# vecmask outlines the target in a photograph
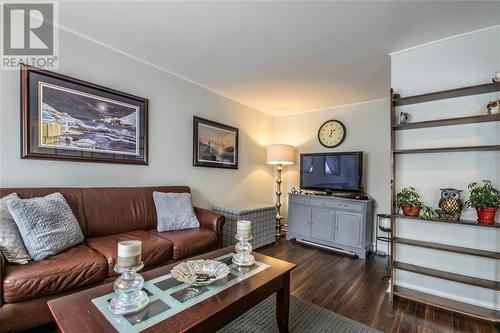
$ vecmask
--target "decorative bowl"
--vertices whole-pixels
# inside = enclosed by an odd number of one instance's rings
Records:
[[[227,265],[218,261],[198,259],[200,260],[190,260],[177,265],[171,269],[171,274],[174,279],[187,284],[195,286],[201,286],[208,285],[216,281],[224,278],[229,274],[230,270]]]

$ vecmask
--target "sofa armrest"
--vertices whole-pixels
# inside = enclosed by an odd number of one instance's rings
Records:
[[[217,233],[217,248],[220,248],[222,245],[222,240],[223,226],[225,222],[225,217],[221,214],[210,210],[197,207],[194,207],[195,211],[201,227],[208,229]]]

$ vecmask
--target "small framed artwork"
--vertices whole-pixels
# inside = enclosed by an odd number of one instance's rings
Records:
[[[193,166],[211,167],[237,169],[238,167],[238,129],[230,126],[219,123],[194,116],[193,121]]]
[[[120,163],[148,165],[148,99],[142,98],[51,72],[23,65],[21,69],[22,121],[22,158],[53,159],[75,161]]]

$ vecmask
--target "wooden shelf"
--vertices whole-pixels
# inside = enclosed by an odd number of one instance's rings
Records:
[[[500,151],[500,145],[483,145],[479,146],[475,146],[455,147],[428,148],[412,149],[397,149],[393,151],[393,154],[416,154],[435,153],[458,152],[481,151]]]
[[[500,323],[500,311],[486,308],[466,303],[460,302],[437,296],[406,288],[395,286],[394,289],[394,295],[406,299],[416,302],[430,305],[435,307],[462,314],[471,317],[496,323]]]
[[[425,267],[411,264],[394,261],[392,266],[397,269],[438,278],[478,287],[500,291],[500,282],[491,280],[459,274]]]
[[[402,97],[390,90],[391,99],[390,108],[390,123],[391,135],[390,139],[391,155],[390,165],[391,173],[391,210],[396,213],[396,166],[398,162],[397,156],[401,154],[420,154],[493,151],[500,151],[500,144],[450,147],[407,149],[397,149],[397,138],[396,131],[457,125],[500,121],[500,114],[468,116],[421,121],[405,124],[399,124],[395,123],[396,115],[396,107],[400,106],[474,95],[500,92],[500,83],[495,82],[485,84],[440,91],[418,95]],[[500,282],[420,266],[402,262],[392,261],[392,265],[390,282],[391,296],[400,297],[481,319],[500,323],[500,311],[477,306],[401,287],[395,285],[394,276],[397,269],[450,281],[500,291]],[[392,228],[393,242],[391,242],[391,251],[393,258],[397,257],[396,244],[403,244],[443,251],[499,260],[500,253],[496,252],[404,238],[396,237],[398,224],[393,219]],[[409,217],[393,213],[392,218],[401,218],[417,220],[424,222],[453,224],[487,228],[500,228],[500,222],[492,225],[480,224],[473,220],[463,220],[455,221],[434,219],[428,220],[418,217]]]
[[[500,223],[495,223],[491,225],[487,224],[481,224],[474,220],[449,220],[429,219],[425,219],[421,217],[418,217],[406,216],[402,214],[394,214],[393,217],[401,218],[412,219],[418,220],[426,222],[436,222],[452,224],[467,225],[480,227],[495,228],[500,228]]]
[[[489,93],[493,92],[500,91],[500,83],[491,82],[493,83],[490,83],[472,86],[453,89],[435,92],[424,94],[405,97],[396,97],[392,99],[393,105],[396,106],[408,105],[413,104],[427,102],[440,100],[459,97],[481,94]]]
[[[399,124],[392,127],[396,130],[403,130],[434,127],[445,126],[459,125],[464,124],[476,123],[491,122],[500,121],[500,113],[498,114],[492,114],[472,116],[452,118],[433,120],[416,122],[404,124]]]
[[[393,240],[395,243],[426,248],[444,251],[463,254],[493,259],[500,260],[500,252],[498,252],[469,248],[462,247],[431,242],[397,237],[394,237]]]

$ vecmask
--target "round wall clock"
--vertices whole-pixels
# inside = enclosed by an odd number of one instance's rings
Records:
[[[341,144],[344,140],[346,136],[346,129],[343,123],[337,120],[329,120],[322,124],[318,131],[318,139],[320,143],[324,146],[328,148],[332,148],[337,146]]]

